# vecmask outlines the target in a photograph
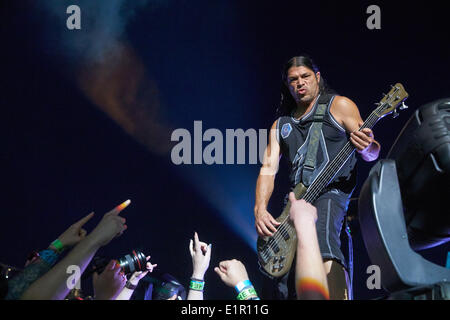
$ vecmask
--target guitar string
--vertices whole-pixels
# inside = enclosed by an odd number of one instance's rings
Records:
[[[309,188],[302,199],[310,203],[315,200],[315,199],[322,190],[324,188],[319,185],[326,183],[327,185],[330,180],[337,172],[333,176],[329,177],[335,170],[339,170],[342,165],[348,160],[348,158],[354,150],[355,148],[350,145],[350,142],[349,141],[330,164],[328,168],[325,169],[324,175],[321,176],[317,182],[313,181],[313,187],[311,192]],[[288,217],[286,217],[277,230],[272,238],[274,243],[279,247],[280,243],[279,241],[285,236],[283,235],[289,235],[289,231],[285,228],[293,228],[288,222]],[[379,118],[375,113],[377,109],[384,107],[384,103],[374,111],[370,115],[366,120],[359,130],[370,127],[371,128],[375,125]],[[274,246],[270,243],[265,246],[262,253],[266,258],[269,254],[269,250],[274,251]],[[311,194],[311,199],[306,199],[309,194]],[[314,187],[318,185],[318,186],[314,191]]]

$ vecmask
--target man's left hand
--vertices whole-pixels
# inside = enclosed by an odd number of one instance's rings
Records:
[[[350,140],[356,148],[359,153],[364,153],[372,144],[374,140],[374,136],[372,130],[368,128],[365,128],[360,131],[356,131],[351,133],[350,136]]]

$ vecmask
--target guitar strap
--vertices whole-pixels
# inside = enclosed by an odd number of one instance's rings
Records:
[[[310,138],[302,172],[302,182],[307,188],[312,182],[312,176],[316,166],[317,154],[323,121],[327,108],[332,96],[333,95],[320,95],[317,103],[318,105],[313,118],[313,122],[310,134]],[[348,246],[349,263],[348,263],[350,283],[348,289],[349,299],[353,301],[353,249],[351,232],[348,224],[347,217],[344,219],[345,223],[344,228],[347,234]]]
[[[316,167],[317,153],[319,145],[321,135],[321,131],[324,117],[329,103],[331,99],[332,95],[326,94],[319,96],[316,110],[313,116],[313,122],[310,134],[306,156],[302,171],[302,183],[307,187],[312,183],[313,179],[313,174]]]

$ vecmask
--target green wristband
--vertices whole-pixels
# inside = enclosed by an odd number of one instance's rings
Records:
[[[52,245],[57,251],[59,253],[63,252],[64,248],[64,247],[60,240],[58,239],[57,239],[51,243],[51,247]]]
[[[241,291],[237,297],[238,300],[247,300],[251,298],[258,298],[256,291],[253,286],[251,287],[249,287]]]
[[[204,281],[200,281],[192,279],[190,282],[190,289],[197,291],[203,291],[204,289],[205,283]]]

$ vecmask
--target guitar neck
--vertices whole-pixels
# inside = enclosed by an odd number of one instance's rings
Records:
[[[309,203],[313,203],[328,184],[332,181],[335,176],[350,157],[356,149],[350,141],[348,141],[338,154],[326,167],[316,178],[313,182],[309,187],[302,198]],[[383,106],[379,106],[376,110],[374,110],[359,129],[359,131],[365,128],[373,128],[374,126],[380,118],[378,111],[378,109]]]

